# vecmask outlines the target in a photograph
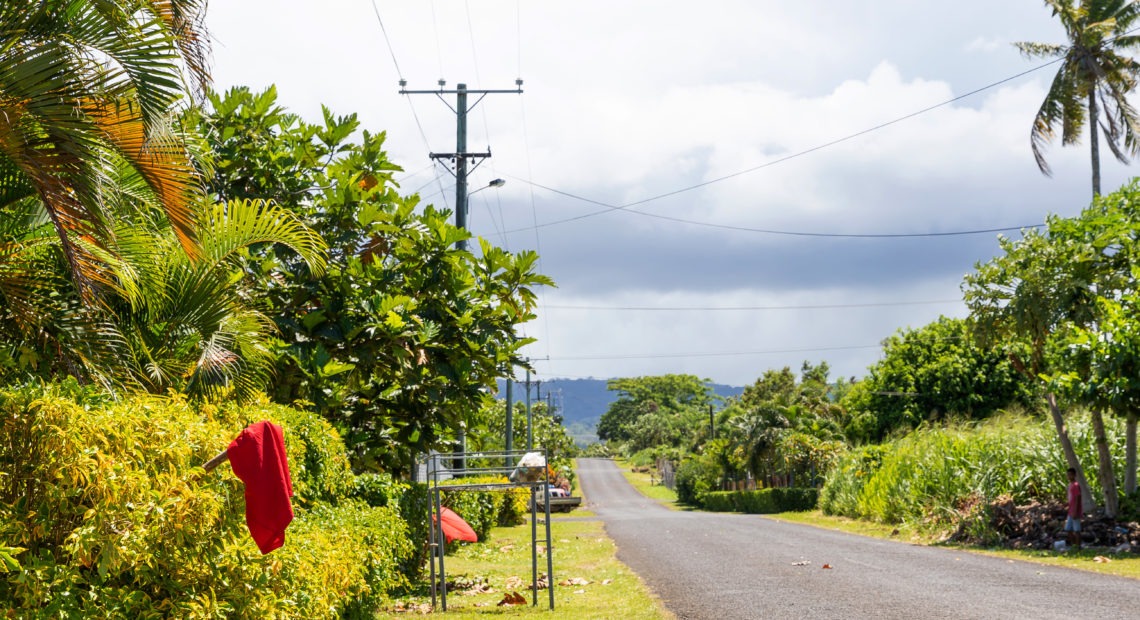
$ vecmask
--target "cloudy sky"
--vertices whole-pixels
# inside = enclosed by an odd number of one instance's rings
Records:
[[[213,42],[216,87],[277,85],[282,104],[315,122],[323,102],[338,114],[356,113],[370,132],[386,131],[389,157],[404,168],[400,187],[438,205],[454,206],[454,177],[427,154],[455,151],[455,95],[399,95],[401,77],[413,91],[465,83],[469,89],[511,89],[523,78],[523,94],[489,94],[469,113],[468,150],[494,153],[471,175],[471,231],[513,251],[535,248],[558,287],[541,291],[539,317],[524,330],[539,341],[527,349],[540,377],[619,377],[685,372],[736,386],[750,383],[767,369],[826,359],[837,376],[861,376],[880,356],[879,342],[900,328],[919,327],[941,316],[965,316],[959,286],[963,275],[997,251],[996,233],[907,237],[1041,224],[1047,214],[1076,215],[1091,194],[1087,145],[1048,150],[1054,177],[1041,175],[1030,152],[1029,127],[1057,67],[1020,57],[1011,41],[1063,42],[1063,32],[1040,0],[963,0],[953,3],[886,0],[847,2],[753,0],[524,2],[520,0],[246,0],[210,3],[207,19]],[[1107,161],[1102,172],[1106,192],[1130,179],[1132,169]],[[502,188],[484,188],[495,177],[508,181]]]

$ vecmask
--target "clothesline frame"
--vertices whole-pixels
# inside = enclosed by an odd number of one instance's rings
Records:
[[[443,492],[490,491],[529,488],[531,492],[530,505],[531,512],[532,606],[537,606],[538,594],[537,545],[539,541],[537,527],[537,499],[540,484],[543,498],[549,604],[551,611],[555,606],[554,595],[553,556],[549,488],[547,470],[549,461],[547,451],[542,447],[529,450],[467,452],[423,455],[416,462],[425,466],[429,493],[428,519],[431,572],[432,608],[435,608],[438,590],[442,611],[447,612],[447,586],[445,560],[446,539],[442,530],[441,497]],[[476,483],[440,484],[445,481],[464,477],[498,475],[509,477],[515,470],[525,470],[532,474],[540,474],[537,481],[523,480],[504,483]],[[543,466],[517,467],[517,463],[529,452],[537,452],[543,456]],[[469,460],[502,460],[504,467],[466,467]],[[440,462],[460,462],[461,467],[440,467]],[[437,585],[436,572],[437,560],[439,565],[439,579]]]

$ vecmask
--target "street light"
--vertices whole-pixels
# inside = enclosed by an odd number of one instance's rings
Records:
[[[468,198],[478,192],[491,187],[496,188],[502,187],[507,182],[501,178],[496,178],[491,181],[485,186],[479,188],[464,195],[457,192],[456,219],[456,223],[457,227],[467,229]],[[466,240],[457,241],[456,248],[462,250],[466,249]]]

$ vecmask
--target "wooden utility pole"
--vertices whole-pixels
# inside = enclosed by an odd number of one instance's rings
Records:
[[[456,129],[456,151],[449,153],[430,153],[429,157],[434,160],[447,159],[454,163],[454,175],[456,179],[455,212],[456,227],[467,230],[468,193],[467,176],[482,160],[491,156],[489,148],[486,152],[467,152],[467,115],[487,94],[522,93],[522,79],[516,79],[516,90],[504,89],[495,90],[483,89],[468,89],[466,84],[460,82],[454,90],[445,90],[445,81],[441,79],[437,90],[406,90],[406,80],[400,80],[400,94],[410,95],[423,94],[432,94],[437,96],[455,112],[457,118]],[[442,95],[456,94],[456,104],[453,108]],[[468,106],[468,94],[481,95],[472,105]],[[459,249],[466,249],[466,240],[461,240],[455,245]],[[503,183],[497,178],[491,185],[497,186]],[[469,162],[473,167],[468,168]]]

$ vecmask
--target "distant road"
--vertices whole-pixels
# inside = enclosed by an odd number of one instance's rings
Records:
[[[672,511],[641,495],[627,483],[614,463],[605,459],[579,459],[578,475],[589,508],[598,514],[619,550],[618,558],[639,574],[679,619],[778,618],[884,618],[1133,619],[1140,618],[1140,580],[1113,577],[841,533],[749,515]]]

